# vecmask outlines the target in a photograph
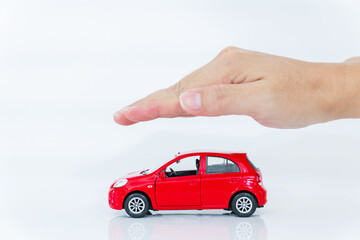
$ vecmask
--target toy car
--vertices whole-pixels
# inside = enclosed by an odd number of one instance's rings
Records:
[[[178,154],[175,158],[154,171],[148,170],[140,171],[131,173],[117,180],[111,185],[109,193],[109,204],[111,208],[118,210],[125,209],[128,215],[135,218],[144,217],[151,210],[186,210],[219,209],[232,210],[237,216],[244,217],[249,217],[254,213],[257,207],[263,207],[267,201],[266,197],[267,193],[263,186],[261,173],[259,169],[254,166],[245,153],[226,153],[204,152],[192,152],[194,153]]]

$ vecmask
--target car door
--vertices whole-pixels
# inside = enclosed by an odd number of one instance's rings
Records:
[[[166,168],[165,173],[165,177],[161,178],[157,177],[155,186],[156,202],[158,206],[197,206],[201,205],[200,196],[200,177],[198,169],[199,169],[200,155],[185,157],[175,162]],[[172,172],[170,168],[174,170]],[[173,174],[174,171],[177,174]]]
[[[217,156],[206,155],[206,159],[205,168],[205,172],[201,180],[201,197],[203,206],[226,207],[230,198],[232,193],[237,189],[240,183],[240,179],[241,175],[239,167],[235,162],[229,159]]]

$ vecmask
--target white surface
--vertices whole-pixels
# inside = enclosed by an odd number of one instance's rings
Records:
[[[112,119],[112,113],[136,99],[173,83],[189,72],[207,62],[225,46],[231,45],[313,61],[342,61],[349,57],[360,54],[359,3],[355,1],[183,1],[134,1],[36,0],[30,1],[4,0],[0,7],[0,239],[172,239],[183,234],[189,239],[199,239],[204,235],[212,239],[359,239],[360,191],[359,161],[360,120],[343,120],[296,130],[280,130],[265,128],[246,117],[235,117],[159,120],[127,127],[116,126]],[[245,151],[262,170],[269,195],[269,201],[265,208],[258,210],[253,218],[243,219],[228,215],[223,211],[181,212],[158,212],[154,216],[136,220],[126,217],[124,213],[111,210],[107,205],[107,190],[112,181],[129,171],[143,169],[168,160],[177,152],[204,149]],[[249,234],[250,228],[253,235],[235,235],[239,232]]]

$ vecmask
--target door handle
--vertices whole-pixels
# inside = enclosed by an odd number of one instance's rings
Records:
[[[192,185],[196,185],[197,183],[197,181],[192,181],[188,184]]]

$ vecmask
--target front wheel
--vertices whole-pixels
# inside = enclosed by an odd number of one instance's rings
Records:
[[[125,210],[129,216],[136,218],[140,218],[145,216],[148,213],[149,209],[149,202],[147,198],[143,195],[139,193],[135,193],[130,195],[126,198],[124,205]]]
[[[242,217],[248,217],[252,215],[255,211],[257,207],[257,202],[256,200],[251,194],[247,193],[238,193],[233,199],[231,205],[231,207],[233,211],[237,216]]]

